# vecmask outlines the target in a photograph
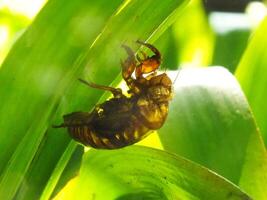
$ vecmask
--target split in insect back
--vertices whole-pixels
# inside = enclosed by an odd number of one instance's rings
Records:
[[[146,47],[153,52],[153,56],[148,56],[141,50],[142,58],[138,55],[135,55],[132,49],[125,45],[121,46],[127,51],[128,58],[121,62],[122,70],[122,77],[129,88],[128,92],[129,96],[125,96],[120,88],[115,88],[96,84],[79,79],[83,83],[89,87],[109,91],[113,94],[113,97],[103,103],[96,105],[92,112],[74,112],[64,116],[64,123],[53,127],[58,128],[67,128],[70,135],[73,139],[87,146],[100,149],[115,149],[124,147],[135,143],[141,140],[148,135],[151,131],[161,128],[165,121],[168,113],[169,102],[172,96],[172,82],[166,73],[156,75],[161,62],[161,54],[153,45],[139,41],[137,43]]]

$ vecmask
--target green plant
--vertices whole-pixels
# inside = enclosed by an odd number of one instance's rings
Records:
[[[102,95],[102,91],[86,88],[76,80],[81,77],[106,85],[117,85],[121,79],[120,74],[119,60],[126,56],[120,46],[125,43],[137,50],[136,39],[140,39],[157,44],[166,54],[165,61],[171,59],[178,51],[182,52],[183,48],[173,45],[170,52],[168,45],[164,47],[164,41],[173,41],[167,36],[175,29],[172,25],[185,11],[188,0],[149,0],[145,1],[137,0],[90,1],[84,0],[70,1],[50,0],[20,39],[16,42],[0,68],[0,95],[1,99],[0,110],[0,199],[49,199],[56,196],[59,191],[70,191],[68,198],[73,199],[208,199],[267,199],[266,152],[256,120],[264,134],[264,99],[246,91],[253,86],[257,88],[251,90],[262,94],[265,84],[265,53],[263,45],[267,37],[263,34],[266,27],[266,20],[256,32],[245,53],[237,69],[237,75],[249,100],[249,104],[234,76],[222,67],[197,69],[182,69],[174,85],[175,94],[165,126],[158,133],[163,149],[157,150],[147,147],[134,146],[114,151],[89,150],[84,153],[83,147],[71,140],[64,129],[53,129],[50,125],[62,122],[62,115],[79,110],[90,111],[96,103],[107,98],[107,94]],[[192,60],[195,54],[190,52],[204,52],[198,63],[199,65],[208,64],[212,53],[213,34],[208,29],[202,28],[200,34],[203,42],[199,50],[198,45],[186,46],[192,38],[197,41],[197,34],[187,36],[182,31],[180,37],[171,39],[184,42],[183,47],[188,50],[180,54],[185,56],[170,63],[175,63]],[[192,2],[201,19],[202,27],[208,26],[199,2]],[[69,190],[65,185],[73,176],[73,187]],[[254,85],[254,73],[258,73],[261,81]],[[170,74],[174,80],[179,71],[175,71]],[[157,134],[152,134],[146,141],[150,142]],[[184,26],[188,25],[184,17]],[[164,66],[168,66],[168,62],[164,61]],[[252,112],[249,105],[252,101]],[[150,146],[155,147],[151,142]]]

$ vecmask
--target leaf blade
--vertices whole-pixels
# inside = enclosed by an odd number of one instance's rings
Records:
[[[121,54],[121,48],[118,52],[114,51],[124,41],[135,40],[142,37],[146,40],[152,34],[160,34],[166,29],[164,23],[170,23],[173,19],[164,21],[179,7],[188,1],[148,1],[142,4],[140,0],[129,1],[126,7],[121,6],[124,1],[116,0],[109,4],[104,1],[90,2],[83,0],[65,3],[61,0],[55,0],[48,3],[32,25],[15,45],[6,59],[0,72],[0,93],[4,98],[0,108],[0,126],[5,134],[1,134],[0,170],[1,174],[0,187],[0,195],[4,195],[5,199],[11,199],[16,195],[20,197],[36,199],[41,193],[42,189],[56,165],[57,160],[64,151],[70,140],[64,130],[52,130],[50,124],[54,117],[59,120],[63,114],[78,109],[89,110],[97,101],[101,92],[87,90],[87,88],[80,86],[75,80],[83,74],[90,74],[92,79],[96,79],[103,84],[108,84],[118,73],[118,58]],[[43,155],[52,163],[47,161],[48,170],[43,166],[38,172],[38,166],[42,166]],[[159,15],[155,12],[149,12],[158,8],[161,4],[161,14]],[[35,176],[42,174],[46,177],[41,180],[36,180]],[[8,119],[14,119],[19,122],[16,127]],[[49,148],[58,149],[56,157]],[[89,30],[91,22],[96,24],[93,30]],[[50,136],[57,133],[63,133],[59,136]],[[51,160],[47,154],[53,155]],[[111,40],[110,33],[115,37]],[[13,174],[14,169],[19,174]],[[63,8],[64,12],[57,12]],[[83,70],[86,64],[88,69]],[[41,160],[37,157],[42,154]],[[52,15],[54,20],[49,20]],[[41,153],[44,148],[46,153]],[[130,22],[124,23],[130,18]],[[48,138],[49,142],[43,141]],[[22,156],[24,160],[21,162]]]
[[[91,150],[85,154],[81,170],[81,175],[77,182],[77,190],[72,198],[78,197],[81,199],[89,199],[93,197],[100,200],[108,197],[112,199],[134,199],[138,198],[155,199],[228,199],[250,199],[247,195],[242,192],[235,186],[208,170],[181,157],[162,151],[140,146],[134,146],[114,151],[101,151]],[[103,169],[106,172],[103,174]]]
[[[180,73],[175,86],[175,96],[173,102],[171,103],[168,121],[163,128],[159,130],[161,139],[164,149],[174,152],[206,167],[212,170],[238,185],[255,199],[262,199],[266,198],[266,193],[262,192],[267,188],[266,166],[267,160],[265,149],[253,116],[246,100],[236,80],[227,70],[217,67],[204,69],[185,69]]]

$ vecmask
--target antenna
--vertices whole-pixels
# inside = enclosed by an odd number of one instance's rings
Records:
[[[180,74],[180,73],[182,70],[183,69],[179,69],[177,74],[173,82],[174,85],[177,79]]]

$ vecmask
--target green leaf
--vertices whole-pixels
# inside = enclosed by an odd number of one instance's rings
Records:
[[[23,30],[30,22],[25,16],[20,15],[16,13],[13,13],[8,9],[2,6],[0,8],[0,30],[1,34],[0,53],[0,69],[3,60],[5,57],[8,51],[14,42],[15,39],[20,35]],[[6,31],[6,39],[3,33]]]
[[[250,34],[250,30],[240,30],[236,29],[238,30],[234,30],[224,33],[217,33],[216,36],[216,42],[213,60],[212,64],[215,65],[226,66],[231,72],[235,72],[238,63],[247,45]]]
[[[68,180],[67,181],[75,176],[77,176],[77,171],[79,171],[80,165],[80,161],[79,159],[83,153],[84,152],[82,147],[80,145],[80,148],[76,148],[77,144],[73,141],[72,141],[64,153],[61,157],[61,158],[58,162],[56,167],[51,175],[49,180],[42,194],[42,195],[41,199],[49,199],[52,193],[55,189],[57,184],[58,184],[59,180],[63,173],[65,168],[67,170],[64,174],[64,176],[60,179],[66,181],[64,178]],[[70,161],[69,164],[70,169],[65,166],[69,163],[67,162]],[[70,157],[72,154],[73,153],[73,160]],[[74,153],[72,152],[74,152],[75,147],[77,153]],[[60,188],[60,184],[59,182],[59,186]],[[63,184],[64,186],[64,181]]]
[[[165,150],[176,153],[200,164],[216,172],[242,188],[246,192],[256,199],[267,199],[267,179],[267,162],[266,151],[248,104],[236,80],[225,68],[216,67],[204,69],[185,69],[180,72],[175,85],[174,98],[170,106],[169,116],[165,125],[160,131],[160,136]]]
[[[213,54],[214,42],[214,35],[208,23],[207,17],[205,11],[203,7],[203,1],[199,0],[191,0],[187,7],[183,12],[181,16],[177,20],[173,26],[173,30],[176,40],[176,44],[180,50],[176,56],[178,56],[181,63],[186,64],[193,66],[206,66],[210,64],[212,59]]]
[[[212,59],[214,42],[214,35],[208,23],[207,17],[204,9],[201,0],[191,0],[183,10],[177,18],[174,24],[163,34],[161,36],[156,42],[155,40],[155,45],[161,52],[164,58],[161,67],[163,69],[167,69],[174,70],[184,66],[190,65],[197,66],[205,66],[210,65]]]
[[[161,1],[157,0],[150,0],[146,1],[136,0],[129,1],[116,0],[109,2],[105,0],[94,1],[80,0],[74,1],[50,0],[32,24],[15,45],[4,62],[0,71],[0,94],[1,98],[0,111],[0,125],[1,129],[0,140],[0,199],[12,199],[16,194],[16,198],[33,199],[39,198],[51,174],[53,179],[49,181],[45,194],[48,198],[58,180],[58,176],[64,169],[57,164],[58,160],[63,166],[67,164],[67,159],[60,159],[63,153],[65,158],[70,158],[73,151],[66,150],[70,139],[65,130],[52,129],[51,125],[54,120],[59,124],[62,120],[62,115],[71,112],[80,110],[89,111],[95,104],[103,91],[89,90],[83,85],[78,83],[77,78],[86,77],[100,84],[107,85],[114,80],[120,71],[120,58],[125,58],[125,54],[120,47],[123,43],[133,46],[135,39],[147,40],[149,38],[153,41],[159,37],[173,22],[187,0],[176,1],[172,0]],[[139,47],[135,45],[135,50]]]
[[[236,72],[236,76],[240,83],[249,102],[256,119],[259,127],[263,136],[266,146],[267,142],[267,123],[266,119],[267,113],[266,101],[267,97],[266,89],[267,81],[267,63],[266,59],[267,53],[265,44],[267,41],[267,37],[265,33],[267,26],[267,17],[255,32],[239,64]]]
[[[86,1],[81,0],[76,2],[52,1],[48,3],[32,25],[14,46],[9,55],[3,64],[0,75],[0,94],[2,102],[0,110],[0,126],[2,131],[0,145],[1,149],[0,158],[0,170],[1,174],[0,189],[0,198],[9,199],[13,198],[25,175],[35,155],[39,159],[43,162],[44,157],[39,157],[40,153],[36,153],[37,149],[42,146],[42,139],[48,127],[59,100],[60,96],[67,86],[68,82],[77,75],[78,70],[74,63],[78,56],[92,43],[103,28],[105,24],[105,19],[108,19],[122,2],[118,0],[107,6],[104,1],[100,1],[90,4]],[[67,139],[63,140],[55,145],[53,140],[48,151],[53,153],[52,162],[47,162],[47,167],[51,170],[54,166],[53,160],[58,158],[66,146]],[[40,171],[44,171],[43,175],[47,176],[47,172],[44,164],[40,164],[43,166],[37,170],[31,169],[35,176],[29,176],[28,180],[24,180],[23,184],[31,193],[34,184],[29,185],[29,181],[42,182],[46,179],[36,180],[36,177],[40,176]],[[100,16],[103,21],[99,20],[88,36],[85,32],[90,28],[90,20],[96,21],[95,16]],[[77,36],[77,32],[87,36],[81,35],[86,39],[79,43],[74,41]],[[24,196],[27,191],[23,190],[18,196]],[[85,26],[86,28],[82,31],[76,31]],[[58,11],[62,9],[64,10],[61,15]],[[106,9],[103,14],[101,8]],[[50,148],[56,146],[57,148]]]
[[[95,199],[100,200],[113,199],[120,200],[149,199],[153,200],[158,199],[176,199],[191,200],[195,199],[216,200],[232,199],[239,200],[251,199],[237,187],[224,179],[208,170],[181,157],[162,151],[140,146],[134,146],[126,148],[112,151],[98,150],[91,150],[84,155],[82,166],[76,189],[73,194],[72,199]]]

